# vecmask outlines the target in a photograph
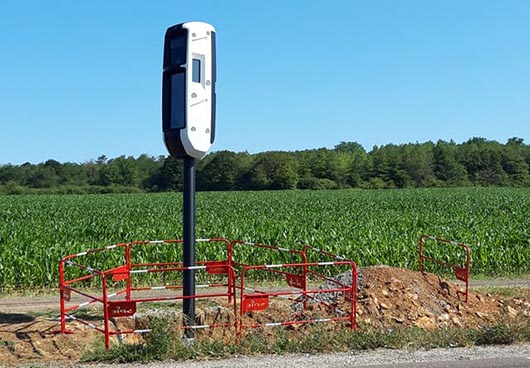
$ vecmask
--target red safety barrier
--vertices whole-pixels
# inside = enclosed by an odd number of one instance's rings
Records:
[[[241,250],[246,248],[253,249],[259,249],[292,255],[293,259],[291,263],[307,263],[305,252],[298,250],[252,242],[237,240],[231,242],[232,254],[236,254]],[[296,287],[305,291],[306,289],[306,269],[304,268],[301,272],[297,273],[287,272],[273,269],[269,271],[271,274],[284,275],[288,285],[292,287]],[[242,262],[239,258],[233,259],[232,264],[240,274],[245,266],[255,265],[255,262]],[[235,284],[235,289],[242,290],[242,284]]]
[[[306,244],[303,248],[303,252],[306,258],[309,259],[311,253],[317,254],[318,261],[322,261],[322,257],[323,258],[331,259],[337,261],[348,261],[353,263],[353,267],[351,275],[351,285],[354,289],[354,296],[352,300],[354,307],[355,312],[357,309],[357,282],[358,272],[356,264],[354,261],[347,259],[343,256],[339,256],[334,254],[314,247]],[[348,286],[349,284],[347,281],[345,284],[344,280],[337,280],[336,278],[332,278],[326,275],[320,274],[312,270],[306,270],[310,274],[315,274],[330,283],[344,287]]]
[[[427,260],[453,269],[456,279],[461,281],[465,283],[465,292],[463,293],[465,296],[465,302],[468,302],[469,279],[470,271],[470,255],[471,251],[468,245],[440,238],[434,236],[422,235],[419,242],[419,271],[422,272],[423,270],[423,260]],[[423,254],[424,244],[425,240],[430,240],[450,245],[464,249],[465,253],[465,265],[461,266],[448,262],[443,261],[427,256]],[[463,292],[457,291],[461,294]]]
[[[311,323],[339,321],[348,321],[352,330],[356,328],[356,284],[347,285],[341,284],[334,288],[324,288],[320,287],[308,288],[305,270],[314,267],[331,267],[345,265],[351,268],[352,275],[356,275],[356,267],[354,262],[345,260],[343,261],[321,262],[309,263],[252,265],[243,267],[241,274],[239,332],[248,328],[287,326]],[[325,316],[310,318],[305,312],[292,314],[285,320],[245,325],[245,314],[267,310],[270,305],[270,299],[278,297],[288,297],[297,296],[302,297],[304,301],[309,297],[314,301],[319,301],[329,313]],[[259,271],[285,275],[286,283],[292,288],[277,288],[281,290],[273,291],[248,287],[246,279],[248,272]],[[348,305],[348,311],[340,310],[336,302],[332,304],[324,301],[320,301],[319,295],[335,293],[343,295],[343,305]],[[292,278],[296,269],[299,269],[303,276],[299,276],[294,283]],[[322,272],[311,272],[315,276],[323,276]],[[330,278],[322,277],[322,281],[326,281]],[[304,312],[307,307],[304,302]]]
[[[285,326],[297,324],[336,321],[348,321],[352,329],[356,327],[357,269],[354,262],[315,248],[307,246],[299,250],[242,241],[229,241],[225,239],[196,239],[197,244],[220,243],[222,256],[215,260],[198,260],[194,267],[183,267],[182,262],[153,261],[149,262],[135,262],[136,252],[149,247],[165,247],[183,244],[183,240],[145,241],[117,244],[63,257],[59,263],[61,318],[61,333],[74,333],[66,327],[66,320],[73,320],[105,334],[105,346],[110,349],[110,340],[112,336],[136,333],[147,333],[150,329],[141,329],[122,331],[111,331],[109,321],[114,318],[135,316],[138,303],[162,301],[179,301],[184,299],[181,284],[166,284],[162,286],[146,286],[146,280],[142,285],[135,286],[136,279],[142,275],[148,280],[160,281],[158,278],[148,279],[153,275],[165,273],[174,278],[189,270],[196,270],[209,282],[196,285],[197,289],[211,288],[208,293],[200,293],[188,298],[199,299],[226,297],[234,315],[234,322],[217,323],[217,317],[211,325],[184,326],[184,328],[202,329],[219,327],[234,328],[237,337],[244,328],[279,326]],[[302,300],[304,312],[309,301],[321,304],[330,316],[326,318],[307,318],[287,319],[264,324],[244,324],[245,313],[263,311],[269,308],[270,298],[288,298],[297,302]],[[257,264],[239,259],[245,249],[249,260],[256,249],[279,252],[289,256],[290,262],[275,265]],[[261,284],[254,288],[248,286],[248,272],[264,272],[285,283],[285,287],[281,287],[276,290],[264,290]],[[77,310],[94,304],[103,306],[103,327],[73,315]],[[340,266],[351,269],[352,278],[351,286],[317,270],[325,267],[334,268],[328,275],[339,270]],[[340,310],[337,305],[320,299],[318,294],[333,293],[342,297],[343,305],[347,305],[347,311]],[[90,262],[110,259],[116,260],[116,266],[102,271],[92,266]],[[326,262],[307,262],[307,252],[317,252],[319,257],[332,258]],[[324,289],[309,284],[308,279],[324,281],[329,286]],[[170,295],[146,295],[141,293],[151,290],[166,290]],[[73,294],[84,301],[75,305],[72,299]],[[156,249],[149,249],[147,254],[157,254]],[[99,285],[100,291],[94,295],[94,287]],[[239,295],[239,310],[236,302]]]
[[[225,297],[233,304],[234,322],[230,324],[224,324],[189,326],[183,328],[201,329],[219,327],[235,327],[237,311],[234,295],[235,295],[234,282],[235,277],[230,258],[212,261],[197,261],[194,267],[183,267],[181,262],[160,262],[132,263],[132,253],[136,248],[148,246],[165,246],[173,244],[181,244],[183,240],[167,240],[165,241],[145,241],[112,245],[107,247],[95,249],[63,257],[59,263],[60,291],[61,333],[74,333],[66,328],[67,319],[76,321],[105,334],[105,346],[110,349],[110,338],[114,335],[149,332],[149,329],[141,330],[111,331],[109,323],[110,318],[133,316],[136,312],[137,303],[161,301],[178,301],[186,298],[199,299]],[[181,273],[187,270],[203,271],[206,275],[226,275],[226,282],[220,282],[197,285],[197,289],[226,287],[226,292],[199,293],[192,297],[185,297],[180,294],[150,296],[144,297],[136,295],[137,293],[152,290],[182,291],[182,285],[146,286],[137,287],[132,284],[133,275],[144,274],[154,274],[168,272],[175,274]],[[109,270],[99,270],[83,264],[78,260],[86,256],[112,251],[113,249],[123,250],[123,264]],[[100,303],[103,308],[103,328],[81,318],[77,318],[70,313],[95,303]],[[95,295],[81,289],[81,283],[90,281],[101,284],[101,295]],[[196,243],[224,243],[227,248],[227,254],[231,256],[231,247],[230,242],[224,239],[198,239]],[[72,305],[67,305],[71,300],[72,293],[83,297],[87,301]],[[72,268],[82,274],[70,279],[66,278],[66,267]],[[125,280],[125,287],[109,293],[109,285],[113,285]]]

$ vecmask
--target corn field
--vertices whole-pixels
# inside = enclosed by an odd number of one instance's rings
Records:
[[[530,272],[530,189],[496,188],[462,188],[458,189],[304,191],[248,192],[202,192],[197,194],[196,237],[201,238],[224,237],[294,248],[307,244],[353,259],[361,266],[381,264],[417,269],[418,239],[421,234],[429,234],[469,244],[472,249],[472,274],[503,276]],[[157,194],[0,196],[0,289],[6,290],[56,287],[58,283],[58,261],[62,256],[112,244],[140,240],[175,239],[182,237],[182,193]],[[269,263],[282,262],[279,253],[252,254],[254,263]],[[197,259],[216,259],[217,247],[197,247]],[[181,254],[173,249],[157,250],[156,259],[170,261]],[[115,266],[115,259],[108,258],[100,267]],[[146,251],[140,258],[153,259]]]

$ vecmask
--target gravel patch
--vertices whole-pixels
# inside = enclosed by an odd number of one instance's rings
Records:
[[[336,282],[332,281],[327,281],[318,287],[319,290],[328,290],[340,288],[344,286],[351,286],[353,281],[352,272],[351,270],[333,277]],[[314,294],[306,300],[308,304],[323,303],[330,305],[338,304],[339,298],[344,297],[343,292],[325,292],[323,293]],[[304,297],[300,295],[291,306],[291,309],[295,312],[299,312],[304,309],[303,305]],[[359,293],[364,284],[364,277],[362,268],[358,268],[357,285],[357,293]]]

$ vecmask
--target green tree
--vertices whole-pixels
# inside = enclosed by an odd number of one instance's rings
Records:
[[[504,148],[501,165],[508,176],[509,184],[513,186],[526,186],[530,185],[530,174],[529,165],[525,159],[525,150],[529,149],[524,145],[524,140],[520,138],[510,138]]]
[[[87,168],[89,167],[88,164],[83,165],[75,163],[66,163],[62,165],[62,172],[64,179],[64,183],[71,186],[76,187],[80,187],[85,186],[89,184],[88,172]]]
[[[322,186],[326,188],[335,188],[348,186],[348,177],[350,169],[350,154],[342,150],[331,150],[324,148],[319,149],[300,151],[293,156],[297,163],[297,171],[300,179],[299,183],[299,187],[303,189],[321,189]],[[318,184],[314,188],[313,184]]]
[[[44,163],[36,165],[30,165],[26,166],[25,181],[26,186],[33,188],[50,188],[58,186],[64,182],[62,175],[62,167],[60,163],[54,160],[49,160]]]
[[[402,153],[401,147],[393,144],[380,147],[374,146],[374,147],[370,154],[372,158],[373,164],[372,179],[378,179],[373,183],[378,183],[380,186],[382,182],[385,188],[404,188],[409,180],[408,173],[402,168]]]
[[[295,189],[298,181],[298,176],[294,166],[293,160],[291,156],[283,152],[267,152],[258,155],[252,166],[245,176],[243,181],[248,184],[248,188],[254,190],[270,190]]]
[[[406,173],[407,187],[430,187],[434,185],[435,180],[433,169],[433,144],[430,142],[420,144],[407,144],[402,147],[402,167]]]
[[[109,160],[100,170],[100,184],[105,186],[112,185],[117,185],[129,187],[134,187],[137,183],[137,177],[135,161],[133,157],[126,157],[122,155],[114,159]]]
[[[22,170],[18,167],[14,165],[4,165],[0,166],[0,185],[4,185],[10,182],[13,183],[20,184],[23,182],[22,177]]]
[[[182,173],[183,169],[182,160],[175,159],[169,156],[163,160],[161,167],[154,172],[147,180],[145,186],[152,191],[181,191],[183,186]]]
[[[436,178],[442,186],[462,186],[468,183],[467,175],[468,175],[467,171],[463,164],[460,163],[457,158],[458,147],[454,141],[446,142],[442,140],[439,140],[433,149],[434,169],[434,174]]]
[[[251,159],[249,153],[241,153],[237,154],[229,151],[220,151],[208,155],[204,160],[204,164],[197,171],[197,190],[224,191],[242,189],[240,186],[241,178],[250,167],[251,163]]]
[[[372,159],[362,146],[355,142],[342,142],[334,148],[337,151],[348,155],[348,163],[349,167],[347,171],[347,177],[346,181],[348,186],[353,187],[362,187],[365,182],[369,180],[371,169],[372,171]]]
[[[149,179],[162,165],[164,160],[164,156],[160,156],[156,158],[149,156],[145,154],[141,154],[136,160],[134,164],[136,168],[135,170],[136,178],[135,185],[143,189],[147,189],[147,184]]]
[[[498,142],[485,140],[485,138],[475,137],[462,144],[459,148],[459,160],[466,168],[470,181],[476,185],[487,186],[499,186],[506,185],[508,177],[502,166],[502,159],[503,151],[502,146]]]

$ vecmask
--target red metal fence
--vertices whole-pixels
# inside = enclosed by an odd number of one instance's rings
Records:
[[[225,298],[233,312],[234,319],[228,322],[197,325],[183,328],[203,329],[220,327],[233,328],[238,336],[244,328],[282,326],[307,323],[335,321],[348,321],[352,329],[356,327],[357,271],[355,262],[307,246],[299,250],[241,241],[229,241],[225,239],[198,239],[196,243],[210,246],[214,243],[221,247],[223,256],[214,260],[198,260],[195,267],[183,267],[182,262],[135,262],[135,252],[147,247],[173,247],[181,245],[183,240],[146,241],[118,244],[62,257],[59,263],[60,287],[61,328],[62,333],[72,333],[67,327],[66,320],[74,320],[105,334],[105,345],[109,349],[111,336],[149,332],[149,329],[112,330],[110,324],[111,319],[136,315],[138,303],[165,301],[179,301],[187,298],[182,295],[181,276],[185,270],[196,270],[206,282],[195,286],[199,290],[207,290],[189,298],[200,300],[215,298]],[[325,317],[319,316],[300,318],[301,313],[282,316],[283,320],[260,324],[244,324],[245,317],[248,313],[266,310],[271,299],[285,297],[297,298],[303,301],[303,310],[307,309],[308,303],[320,303],[327,312]],[[269,265],[243,261],[237,257],[239,250],[248,248],[286,253],[295,260],[291,263]],[[275,283],[275,290],[266,290],[262,286],[250,287],[248,274],[252,272],[263,272],[283,281],[285,285]],[[103,310],[103,325],[99,326],[88,320],[75,316],[76,311],[91,305],[100,305]],[[348,285],[333,278],[334,270],[329,271],[325,274],[316,269],[329,268],[342,269],[349,268],[353,281]],[[137,286],[135,277],[154,275],[171,275],[170,284],[146,286],[150,279],[145,279]],[[91,258],[116,259],[116,266],[109,269],[100,269],[90,264]],[[323,300],[320,296],[326,293],[342,296],[341,307]],[[307,253],[311,251],[333,260],[324,262],[307,262]],[[327,288],[318,288],[317,280],[329,283]],[[83,300],[79,303],[72,300],[72,294]],[[167,293],[150,295],[154,291]],[[309,288],[309,279],[313,284]]]
[[[461,243],[427,235],[421,235],[419,243],[419,271],[423,273],[423,261],[427,260],[453,269],[456,279],[465,283],[465,302],[468,303],[469,276],[470,274],[470,255],[471,251],[469,246]],[[464,265],[459,265],[424,255],[425,240],[430,240],[439,243],[441,243],[463,249],[465,253],[465,260]]]
[[[356,276],[357,272],[355,263],[351,261],[336,261],[330,262],[254,265],[244,266],[241,273],[240,290],[240,303],[239,330],[242,331],[246,328],[288,326],[300,324],[339,321],[348,321],[352,330],[356,327],[356,283],[345,285],[336,282],[334,286],[324,287],[313,278],[314,286],[308,287],[308,275],[318,276],[319,281],[334,280],[321,273],[307,270],[314,268],[334,267],[342,265],[348,266],[351,270],[351,274]],[[300,311],[293,310],[287,320],[245,324],[245,315],[249,312],[255,312],[267,310],[271,298],[293,297],[298,295],[303,306]],[[254,272],[276,273],[284,276],[286,285],[272,290],[265,290],[261,288],[248,288],[247,275]],[[324,307],[316,313],[308,314],[308,303],[318,303]],[[336,297],[328,297],[334,294],[340,294],[342,300]]]

